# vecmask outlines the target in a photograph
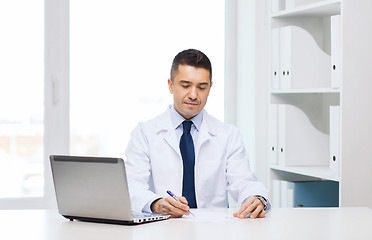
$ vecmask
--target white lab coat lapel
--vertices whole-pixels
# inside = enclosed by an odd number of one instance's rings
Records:
[[[199,134],[197,142],[195,149],[195,154],[196,158],[195,161],[197,162],[200,150],[202,145],[206,142],[214,135],[215,135],[214,126],[213,127],[211,120],[210,122],[210,117],[206,111],[204,109],[203,120],[202,125],[201,125]]]
[[[211,199],[206,199],[203,197],[202,190],[204,186],[200,185],[203,183],[199,180],[201,179],[199,174],[202,173],[207,170],[198,163],[204,159],[199,159],[200,152],[201,148],[203,153],[209,153],[207,152],[212,151],[214,150],[207,147],[202,148],[203,144],[211,140],[212,137],[216,135],[215,129],[213,125],[213,123],[210,119],[210,117],[204,109],[203,121],[200,130],[197,142],[195,149],[195,190],[196,198],[198,206],[202,206]]]
[[[164,139],[173,150],[181,157],[181,155],[178,142],[176,138],[175,129],[173,129],[170,118],[170,110],[168,107],[168,110],[164,113],[160,119],[159,123],[159,127],[157,132],[158,134],[162,134]]]
[[[170,148],[171,146],[175,152],[180,156],[181,156],[180,150],[178,144],[176,137],[175,131],[173,130],[168,130],[168,131],[164,133],[163,137],[165,141],[169,144]]]

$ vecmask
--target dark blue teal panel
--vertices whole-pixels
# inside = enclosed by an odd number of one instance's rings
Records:
[[[339,183],[334,181],[311,181],[309,182],[294,182],[294,200],[293,198],[294,207],[302,206],[305,207],[339,207]]]

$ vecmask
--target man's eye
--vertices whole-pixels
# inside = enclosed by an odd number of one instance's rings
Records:
[[[199,87],[200,90],[205,90],[207,88],[203,87]]]
[[[190,86],[188,85],[182,85],[183,88],[188,88]]]

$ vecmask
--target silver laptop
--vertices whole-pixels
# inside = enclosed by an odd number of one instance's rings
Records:
[[[119,158],[83,157],[55,155],[51,155],[50,159],[59,213],[67,219],[75,220],[122,224],[135,224],[167,219],[168,215],[140,213],[132,212],[128,189],[124,160]]]

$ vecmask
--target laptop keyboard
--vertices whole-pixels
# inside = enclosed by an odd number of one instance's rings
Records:
[[[134,222],[138,223],[145,222],[160,220],[169,218],[169,215],[165,215],[154,213],[150,213],[136,212],[132,212],[132,214]]]

